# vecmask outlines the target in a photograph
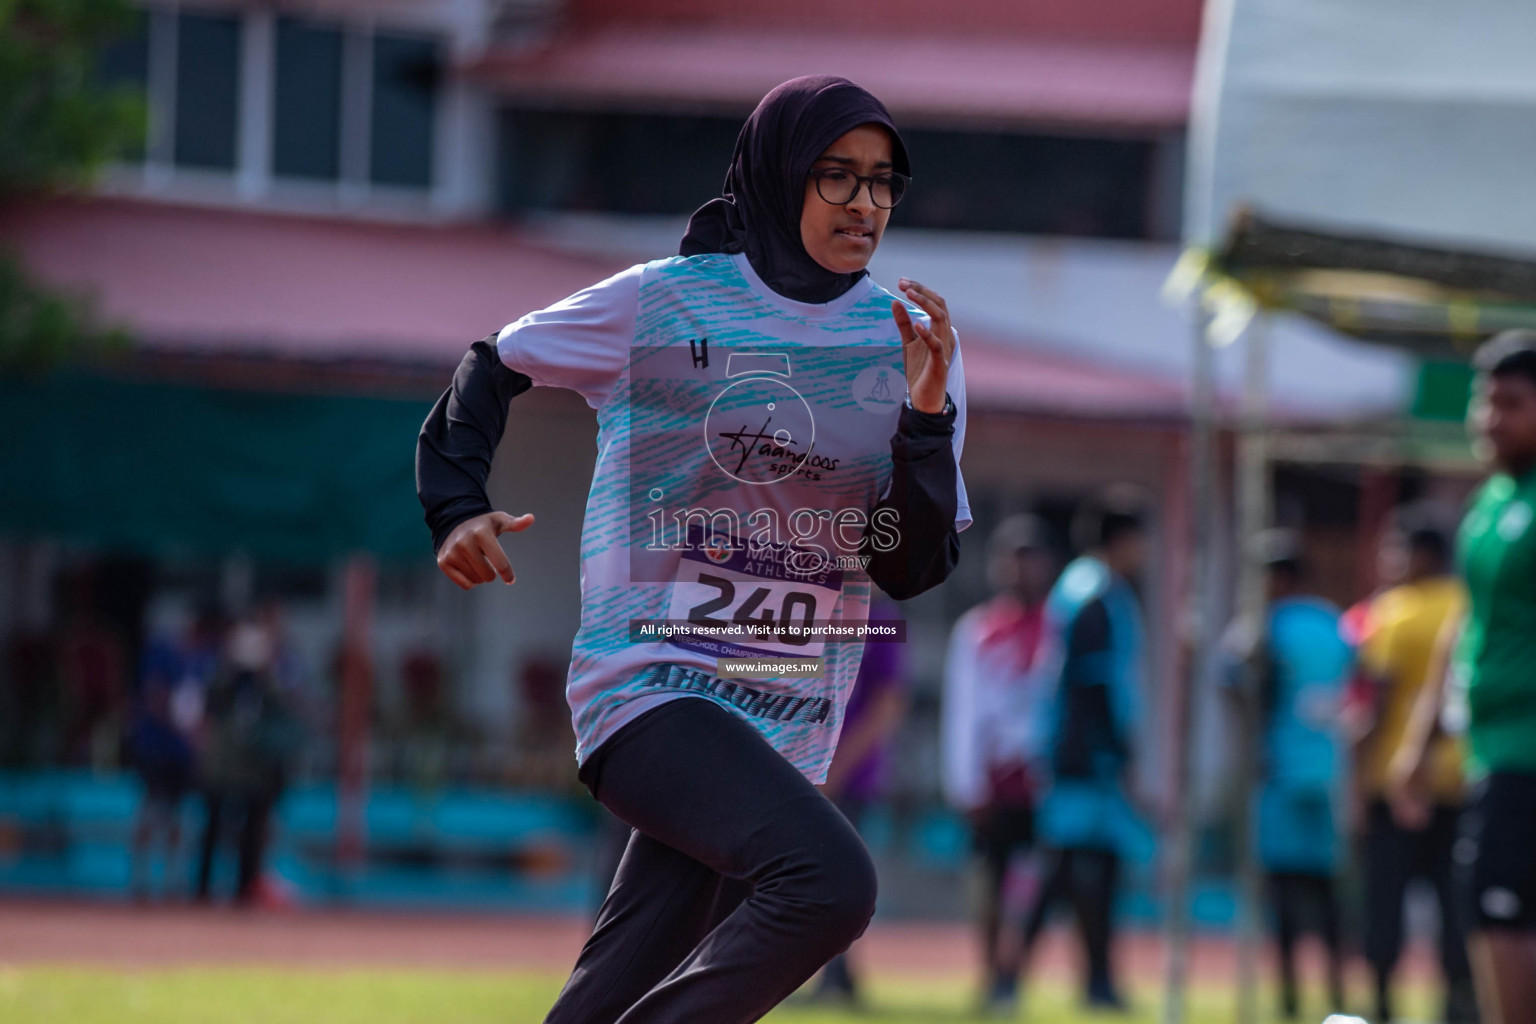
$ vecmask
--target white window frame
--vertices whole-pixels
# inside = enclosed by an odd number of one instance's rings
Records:
[[[415,218],[462,212],[470,196],[465,169],[452,166],[479,147],[463,136],[470,127],[466,118],[467,86],[447,75],[435,89],[429,183],[425,186],[377,185],[370,180],[375,33],[399,31],[433,37],[445,58],[454,51],[449,31],[442,24],[381,23],[369,12],[306,11],[316,21],[337,27],[342,33],[342,80],[337,181],[318,181],[277,175],[273,169],[275,128],[277,9],[213,0],[196,3],[156,3],[144,6],[148,17],[146,71],[148,135],[143,161],[115,165],[102,186],[109,193],[139,193],[213,204],[253,204],[304,212],[344,212]],[[193,13],[232,14],[240,19],[240,73],[237,89],[236,159],[233,171],[178,166],[174,159],[180,14]]]

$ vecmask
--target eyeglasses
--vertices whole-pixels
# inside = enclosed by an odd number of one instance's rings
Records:
[[[845,168],[831,167],[811,171],[809,175],[815,182],[817,192],[821,199],[832,205],[846,205],[854,201],[863,185],[868,184],[871,198],[875,206],[889,210],[899,203],[911,181],[909,176],[894,172],[889,172],[872,176],[857,175]]]

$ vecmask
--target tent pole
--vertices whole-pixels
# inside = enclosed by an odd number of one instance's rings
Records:
[[[1266,636],[1267,605],[1266,574],[1253,538],[1272,524],[1267,411],[1269,345],[1267,316],[1259,314],[1246,333],[1241,433],[1237,454],[1237,534],[1241,542],[1238,599],[1240,620],[1254,624],[1259,638]],[[1238,959],[1238,1024],[1256,1024],[1260,1017],[1257,1005],[1259,947],[1261,940],[1263,885],[1257,854],[1255,812],[1259,779],[1259,751],[1262,728],[1255,670],[1247,674],[1247,693],[1241,703],[1241,740],[1239,751],[1242,788],[1239,853],[1240,915]]]
[[[1215,408],[1214,358],[1206,334],[1210,315],[1197,300],[1193,316],[1188,487],[1190,492],[1193,557],[1187,585],[1184,639],[1188,646],[1183,661],[1184,676],[1175,694],[1172,758],[1171,812],[1166,850],[1169,884],[1166,915],[1167,949],[1162,1024],[1182,1024],[1186,1021],[1191,939],[1190,902],[1197,823],[1193,814],[1191,784],[1195,712],[1200,703],[1201,682],[1212,641],[1211,587],[1207,586],[1212,567],[1214,526],[1213,505],[1216,487],[1213,447]]]

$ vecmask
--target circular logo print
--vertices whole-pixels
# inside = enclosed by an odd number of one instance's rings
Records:
[[[745,484],[771,484],[793,475],[809,457],[814,441],[814,421],[809,405],[792,387],[775,377],[759,376],[743,378],[725,388],[712,403],[705,420],[705,444],[713,461],[724,473]]]
[[[1499,536],[1506,542],[1513,542],[1522,537],[1531,524],[1533,517],[1533,511],[1531,506],[1522,502],[1510,505],[1503,514],[1498,525]]]
[[[905,383],[903,370],[883,366],[868,367],[857,375],[852,387],[852,393],[859,406],[868,412],[879,413],[892,411],[900,404],[905,396]]]
[[[1518,895],[1509,889],[1497,885],[1483,890],[1480,899],[1481,908],[1485,915],[1496,920],[1513,920],[1520,915],[1522,904]]]

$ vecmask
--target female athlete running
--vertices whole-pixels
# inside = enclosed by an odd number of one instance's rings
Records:
[[[963,375],[944,299],[915,281],[900,281],[905,302],[871,282],[865,268],[909,179],[907,153],[883,105],[846,79],[809,76],[771,91],[741,130],[723,193],[692,216],[679,256],[642,264],[515,322],[473,346],[420,433],[417,482],[443,573],[464,589],[514,574],[496,538],[528,529],[534,517],[490,510],[483,487],[513,396],[535,384],[578,390],[599,415],[599,453],[582,532],[582,623],[574,643],[567,692],[576,725],[579,778],[633,833],[593,931],[547,1023],[755,1022],[861,934],[874,910],[875,872],[858,835],[820,792],[864,645],[837,632],[866,621],[871,580],[901,599],[943,582],[959,557],[957,532],[971,521],[956,463],[965,430]],[[755,659],[757,669],[721,672],[721,658]]]

